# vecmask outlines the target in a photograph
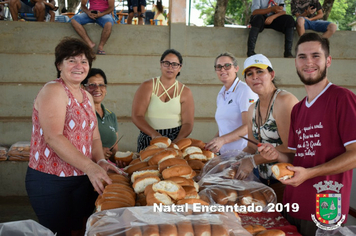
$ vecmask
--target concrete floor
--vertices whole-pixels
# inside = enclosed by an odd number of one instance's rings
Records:
[[[25,220],[30,219],[34,220],[38,222],[37,216],[36,215],[33,209],[27,196],[20,196],[10,197],[6,196],[8,197],[0,197],[0,223],[8,222],[13,221]]]

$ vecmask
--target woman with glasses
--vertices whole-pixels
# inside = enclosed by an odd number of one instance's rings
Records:
[[[249,116],[248,127],[248,138],[258,143],[269,143],[276,147],[280,152],[289,152],[291,151],[287,148],[291,113],[293,107],[299,100],[292,94],[284,90],[278,89],[275,83],[275,72],[272,67],[272,65],[268,58],[261,54],[257,54],[250,57],[245,60],[243,74],[247,84],[258,96],[258,100],[250,108],[248,112]],[[271,166],[276,163],[271,163],[271,161],[267,161],[258,154],[257,146],[249,141],[244,151],[253,155],[240,161],[240,165],[236,175],[237,179],[243,179],[251,173],[254,167],[258,167],[259,177],[261,181],[275,190],[278,202],[282,202],[284,185],[274,178],[271,170]]]
[[[33,107],[32,122],[31,149],[26,177],[26,189],[32,206],[41,224],[58,235],[83,235],[85,230],[85,220],[93,213],[95,200],[93,188],[100,194],[104,192],[104,182],[109,184],[113,183],[106,172],[110,169],[118,173],[118,169],[106,161],[103,152],[95,112],[93,99],[90,94],[81,88],[81,83],[87,75],[95,58],[93,51],[83,40],[71,38],[64,38],[55,48],[55,64],[58,79],[46,83],[35,98]]]
[[[96,114],[103,150],[105,158],[115,163],[115,154],[118,150],[118,144],[114,145],[118,137],[118,126],[116,114],[111,111],[105,108],[102,102],[105,98],[107,94],[107,79],[105,73],[100,69],[92,68],[85,79],[81,82],[84,87],[93,97]]]
[[[206,148],[207,149],[213,152],[223,154],[231,150],[242,150],[247,145],[247,141],[239,137],[247,135],[248,112],[247,112],[250,105],[257,99],[257,95],[243,82],[236,76],[239,69],[236,58],[230,53],[226,52],[217,56],[214,67],[218,78],[224,84],[217,96],[217,107],[215,117],[219,130],[213,139],[207,143]]]
[[[186,86],[177,80],[181,70],[183,62],[183,58],[179,52],[173,49],[168,49],[161,55],[160,64],[161,76],[143,82],[138,89],[134,97],[132,108],[132,122],[138,127],[140,131],[137,144],[137,150],[138,152],[148,146],[152,138],[159,136],[165,136],[169,138],[174,142],[186,137],[190,134],[193,128],[194,116],[194,102],[191,90]]]

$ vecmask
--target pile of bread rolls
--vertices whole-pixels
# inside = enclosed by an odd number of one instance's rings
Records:
[[[236,182],[236,186],[226,185],[219,183],[205,183],[202,189],[199,193],[201,199],[211,204],[231,205],[244,206],[248,206],[252,205],[256,207],[256,206],[266,207],[268,203],[275,202],[276,197],[273,190],[267,186],[261,184],[261,186],[256,188],[256,186],[251,186],[251,188],[247,188],[237,184],[239,180],[235,180]],[[247,213],[242,210],[238,213]]]
[[[27,141],[20,141],[13,144],[8,151],[7,156],[8,154],[8,160],[11,161],[29,161],[29,157],[30,153],[31,142]]]
[[[158,137],[151,140],[150,146],[140,152],[137,158],[133,159],[133,153],[127,152],[117,152],[114,159],[129,163],[124,170],[130,177],[132,187],[137,195],[136,201],[136,205],[142,206],[147,205],[153,205],[154,203],[171,204],[183,204],[186,202],[195,202],[193,199],[199,199],[198,190],[199,192],[199,186],[193,179],[201,170],[206,162],[215,157],[215,154],[204,149],[205,143],[200,140],[188,138],[182,139],[176,143],[171,143],[170,139],[166,137]],[[196,202],[201,202],[198,200]]]
[[[122,175],[114,173],[109,173],[109,177],[112,179],[112,184],[106,185],[103,194],[99,195],[95,203],[97,213],[98,212],[103,210],[107,210],[116,208],[127,207],[131,207],[135,205],[136,199],[136,195],[131,186],[128,178]]]

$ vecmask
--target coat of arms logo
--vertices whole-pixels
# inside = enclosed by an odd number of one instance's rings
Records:
[[[312,214],[312,219],[317,226],[318,227],[324,230],[333,230],[340,227],[346,216],[341,214],[341,197],[340,190],[343,186],[343,184],[339,184],[336,180],[334,185],[332,181],[324,181],[324,185],[321,180],[318,184],[314,184],[313,187],[317,189],[316,200],[316,215]],[[328,190],[337,193],[321,193]]]

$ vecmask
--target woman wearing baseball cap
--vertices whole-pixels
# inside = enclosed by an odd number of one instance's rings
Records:
[[[261,54],[256,54],[245,59],[243,74],[247,85],[258,95],[258,99],[255,103],[251,105],[248,111],[249,115],[252,119],[248,120],[248,138],[259,143],[270,143],[278,150],[282,152],[291,152],[288,148],[288,138],[291,113],[293,106],[299,101],[294,95],[284,90],[278,89],[275,83],[275,72],[268,58]],[[242,159],[237,174],[237,178],[242,179],[246,177],[256,166],[258,167],[260,180],[274,189],[277,195],[278,202],[282,201],[283,192],[284,186],[272,175],[271,166],[276,163],[270,163],[260,156],[254,143],[249,142],[243,151],[253,154],[248,158]]]

